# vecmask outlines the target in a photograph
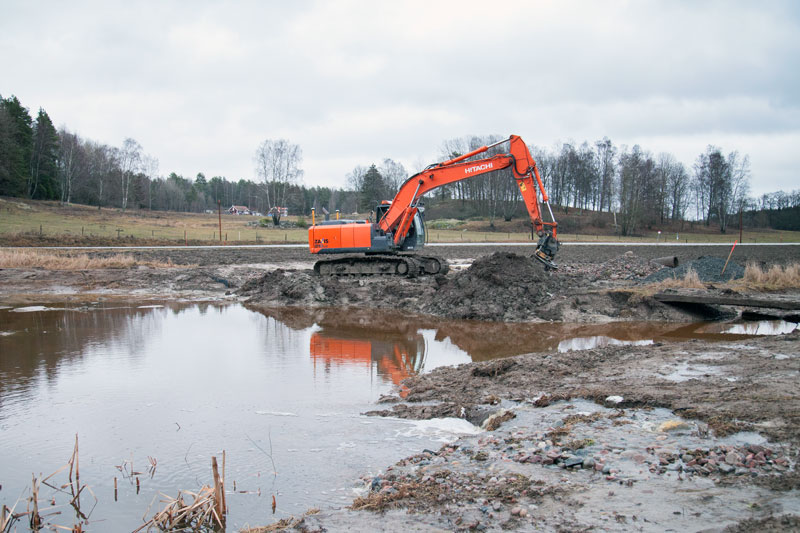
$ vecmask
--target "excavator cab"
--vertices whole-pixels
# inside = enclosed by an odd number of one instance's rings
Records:
[[[418,206],[407,235],[400,246],[398,251],[408,251],[419,250],[423,248],[426,241],[426,237],[425,233],[426,229],[423,215],[424,209],[420,202]],[[376,207],[376,222],[381,220],[391,206],[391,202],[384,202]]]

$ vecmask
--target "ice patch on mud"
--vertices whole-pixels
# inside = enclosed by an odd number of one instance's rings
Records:
[[[155,309],[162,308],[166,307],[163,305],[159,305],[155,304],[153,305],[147,305],[137,306],[138,309]]]
[[[427,420],[411,421],[403,421],[408,423],[410,427],[396,432],[396,437],[417,438],[423,438],[430,439],[437,442],[448,443],[455,442],[460,436],[471,435],[477,435],[484,431],[466,420],[452,417],[450,418],[436,418]]]
[[[572,351],[584,350],[608,346],[622,346],[626,345],[641,346],[652,345],[655,341],[649,340],[625,341],[605,336],[592,336],[590,337],[578,337],[564,340],[560,342],[557,349],[561,353]]]
[[[743,432],[745,431],[732,434],[720,439],[719,438],[719,443],[727,445],[767,445],[768,441],[765,437],[755,432]]]
[[[294,413],[289,412],[269,411],[255,411],[255,414],[260,415],[268,416],[289,417],[297,417],[298,415]]]
[[[691,365],[687,362],[684,362],[664,367],[660,371],[664,379],[674,382],[684,382],[692,379],[696,379],[714,375],[721,375],[719,368],[706,365]]]
[[[27,312],[53,311],[58,311],[63,309],[50,308],[45,306],[29,306],[25,307],[15,308],[10,311],[12,312],[20,312],[18,313]]]

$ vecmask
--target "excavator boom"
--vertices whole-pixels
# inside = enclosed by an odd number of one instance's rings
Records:
[[[369,221],[338,221],[334,223],[313,224],[309,231],[309,245],[312,253],[321,254],[361,253],[374,254],[395,254],[399,252],[421,249],[424,243],[424,226],[418,209],[419,201],[427,192],[452,183],[510,167],[519,188],[533,226],[540,238],[534,256],[549,268],[556,268],[553,259],[558,248],[557,228],[539,172],[526,144],[520,137],[513,135],[507,139],[440,163],[431,165],[421,172],[410,177],[402,184],[394,198],[388,205],[377,206],[378,219],[376,223]],[[436,258],[406,259],[402,256],[389,259],[358,258],[328,262],[336,265],[331,269],[314,267],[319,273],[354,273],[358,274],[381,273],[410,275],[414,273],[438,273],[441,269],[435,265]],[[480,159],[469,160],[495,146],[509,142],[509,151]],[[546,222],[542,219],[537,191],[541,191],[542,201],[548,206],[550,221]]]

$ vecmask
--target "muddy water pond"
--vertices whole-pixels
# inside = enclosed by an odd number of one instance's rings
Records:
[[[80,510],[93,530],[131,531],[162,507],[160,494],[173,497],[181,490],[195,490],[211,482],[211,458],[225,450],[230,529],[265,523],[312,508],[338,507],[351,502],[357,476],[382,469],[405,456],[479,430],[462,420],[416,421],[361,417],[383,395],[396,389],[403,378],[441,366],[539,351],[581,349],[605,344],[662,342],[690,338],[735,338],[753,333],[753,328],[699,324],[534,325],[431,321],[388,314],[317,310],[252,311],[240,305],[197,304],[131,305],[99,303],[82,307],[37,306],[0,308],[0,505],[25,507],[33,476],[46,477],[67,463],[78,434],[81,482],[88,485]],[[49,523],[70,527],[82,520],[64,493],[43,485],[39,496],[51,513]],[[796,327],[785,323],[763,323],[754,330],[760,334]],[[67,482],[65,470],[49,480],[56,488]],[[273,494],[278,508],[272,514]]]

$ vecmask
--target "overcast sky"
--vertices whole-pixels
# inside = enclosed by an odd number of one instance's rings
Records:
[[[639,145],[654,153],[671,152],[689,167],[708,144],[750,155],[753,194],[800,188],[797,169],[800,134],[800,1],[570,2],[375,1],[127,2],[40,2],[3,0],[0,21],[0,95],[16,95],[34,116],[39,107],[45,108],[57,126],[64,125],[83,137],[118,146],[129,136],[160,161],[159,172],[255,179],[253,156],[262,140],[285,138],[303,149],[304,184],[343,187],[346,174],[358,165],[378,164],[386,157],[402,162],[410,173],[438,159],[443,140],[469,135],[517,134],[530,144],[550,147],[561,141],[593,142],[607,135],[616,145]]]

